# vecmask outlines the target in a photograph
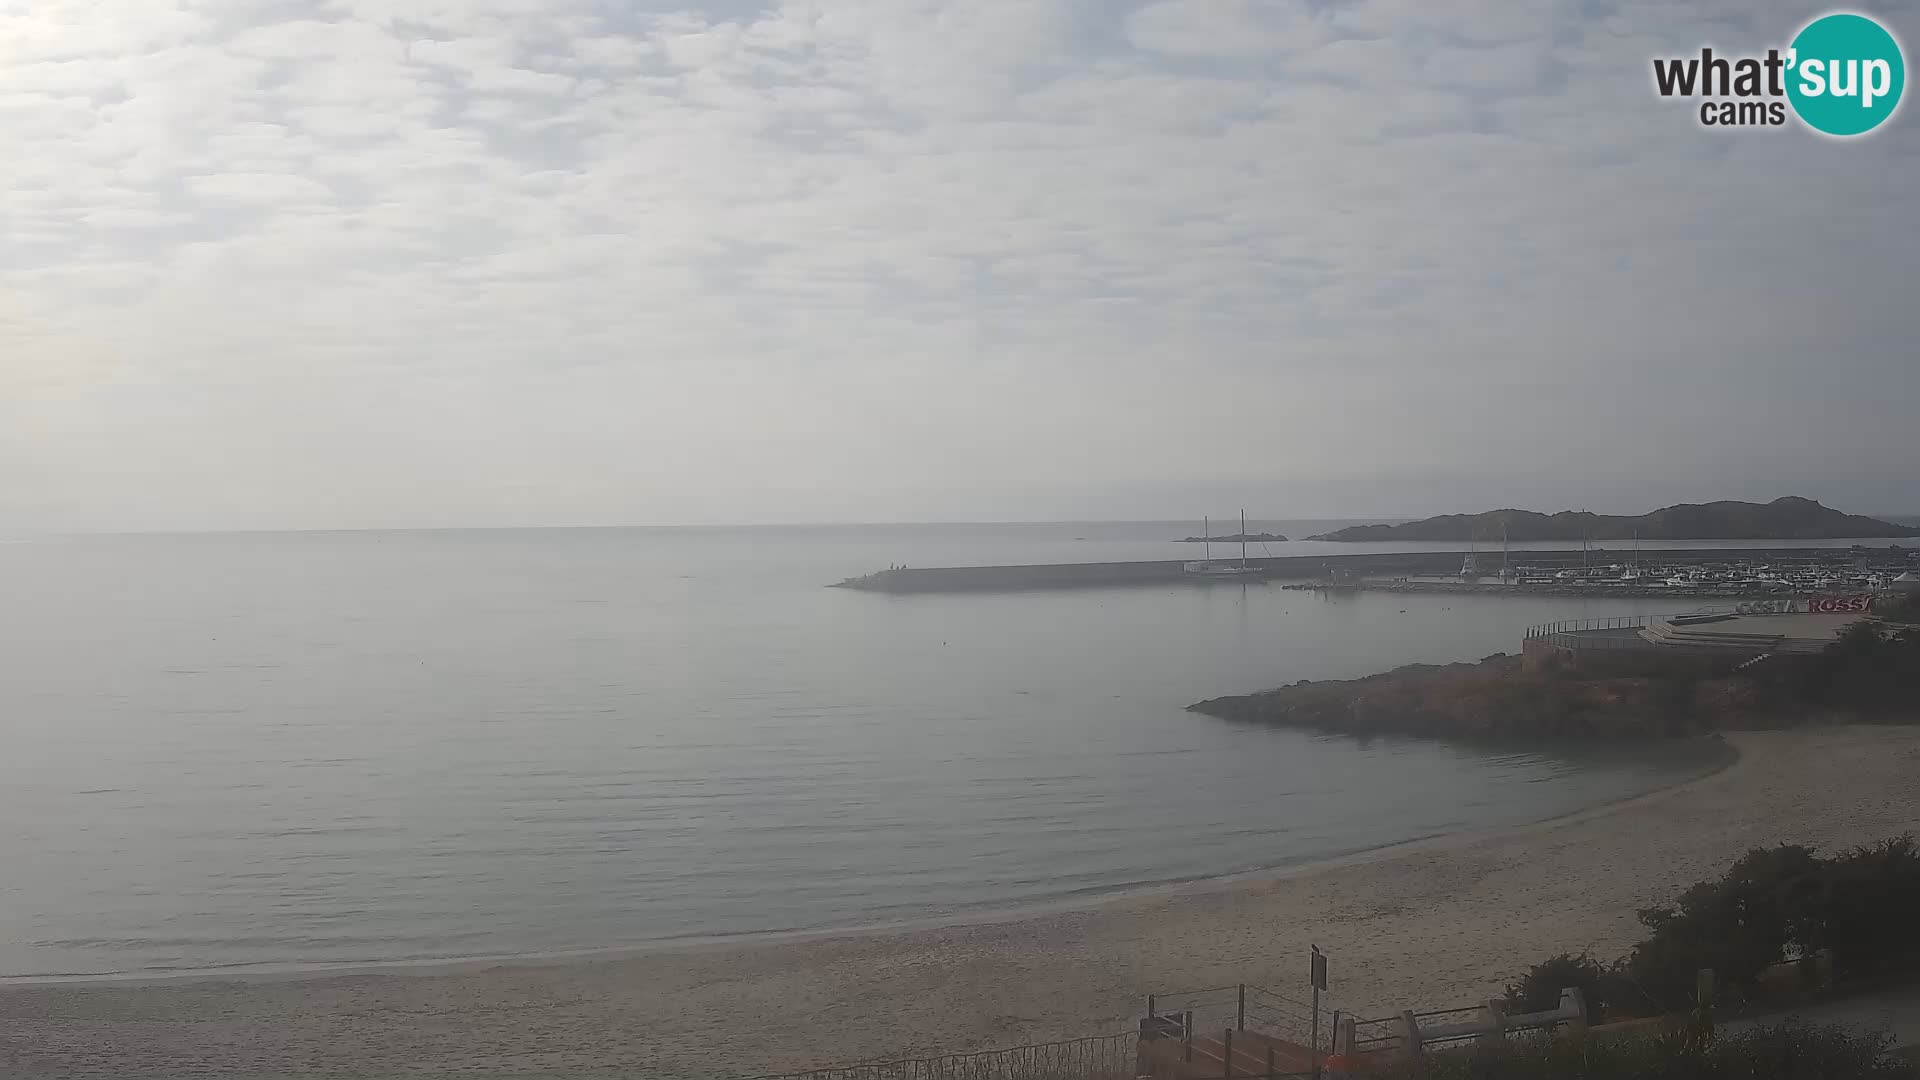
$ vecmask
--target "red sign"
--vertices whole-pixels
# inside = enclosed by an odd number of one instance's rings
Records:
[[[1871,594],[1858,594],[1849,596],[1816,596],[1807,598],[1807,610],[1811,613],[1864,613],[1870,611],[1873,598]]]

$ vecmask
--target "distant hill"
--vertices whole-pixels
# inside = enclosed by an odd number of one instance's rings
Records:
[[[1506,509],[1471,515],[1444,515],[1397,525],[1368,525],[1349,527],[1307,539],[1329,541],[1484,541],[1501,539],[1504,524],[1506,539],[1515,542],[1531,541],[1628,540],[1689,540],[1887,538],[1920,536],[1920,529],[1832,510],[1811,499],[1787,496],[1764,504],[1733,501],[1668,506],[1641,516],[1599,515],[1581,511],[1565,511],[1549,515],[1531,511]]]

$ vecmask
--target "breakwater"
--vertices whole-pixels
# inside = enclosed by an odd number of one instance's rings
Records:
[[[892,593],[995,591],[1164,584],[1173,582],[1210,583],[1207,579],[1186,573],[1182,560],[945,567],[896,567],[836,583],[835,587]],[[1386,579],[1416,575],[1458,574],[1465,553],[1459,550],[1420,552],[1377,552],[1255,558],[1246,561],[1272,579],[1340,579],[1373,588],[1373,582],[1354,579]],[[1642,558],[1693,563],[1768,562],[1775,566],[1844,564],[1860,553],[1836,548],[1731,548],[1668,550],[1643,554]],[[1507,554],[1511,564],[1550,570],[1631,561],[1631,551],[1513,550]]]
[[[1658,582],[1642,585],[1601,582],[1510,583],[1493,580],[1405,579],[1403,578],[1366,578],[1341,582],[1340,587],[1366,591],[1422,593],[1549,596],[1587,597],[1602,595],[1613,598],[1717,597],[1728,598],[1783,595],[1779,590],[1747,585],[1669,586]],[[1323,588],[1325,584],[1312,581],[1299,581],[1286,583],[1280,588],[1305,591]]]

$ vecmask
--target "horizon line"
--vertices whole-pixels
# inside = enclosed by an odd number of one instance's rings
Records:
[[[392,525],[256,527],[198,527],[130,529],[69,529],[0,533],[0,540],[114,537],[386,533],[649,530],[662,531],[872,528],[923,528],[985,526],[1152,525],[1187,523],[1188,518],[962,519],[894,520],[723,522],[472,525]],[[1537,514],[1592,513],[1582,510],[1546,512],[1506,507],[1491,510],[1424,515],[1319,516],[1247,518],[1249,523],[1304,523],[1401,524],[1441,517],[1475,516],[1512,511]],[[1855,514],[1901,524],[1900,518],[1920,519],[1920,511]],[[1604,517],[1633,517],[1645,515],[1595,514]]]

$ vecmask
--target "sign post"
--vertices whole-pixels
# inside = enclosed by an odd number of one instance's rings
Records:
[[[1310,978],[1312,989],[1311,1012],[1310,1056],[1312,1061],[1312,1074],[1315,1080],[1320,1080],[1323,1059],[1318,1046],[1320,993],[1327,987],[1327,958],[1315,945],[1311,945]]]

